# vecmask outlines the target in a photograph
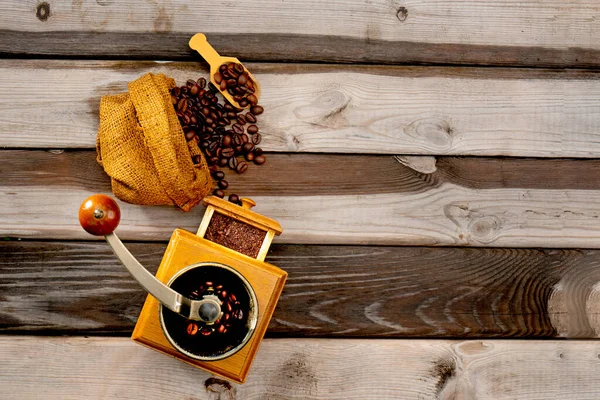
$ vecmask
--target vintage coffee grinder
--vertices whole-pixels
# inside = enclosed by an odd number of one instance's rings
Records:
[[[115,201],[108,196],[94,195],[84,201],[79,212],[80,223],[85,230],[94,235],[103,235],[114,252],[131,274],[149,293],[139,317],[132,336],[133,340],[188,363],[240,383],[244,382],[277,303],[287,276],[286,272],[264,261],[273,238],[282,232],[280,225],[275,221],[250,210],[255,204],[251,199],[241,198],[241,206],[213,196],[203,199],[206,211],[196,235],[180,228],[174,231],[155,277],[135,259],[113,231],[119,223],[120,211]]]

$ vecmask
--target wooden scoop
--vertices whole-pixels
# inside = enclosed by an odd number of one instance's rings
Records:
[[[197,51],[210,65],[210,80],[226,99],[234,106],[241,109],[249,107],[241,107],[238,102],[236,102],[227,90],[220,91],[220,85],[215,82],[214,75],[219,72],[219,68],[222,64],[231,62],[239,64],[243,66],[245,71],[254,84],[255,96],[259,99],[261,91],[259,83],[237,58],[231,57],[221,57],[216,51],[208,42],[205,35],[201,33],[196,34],[190,39],[189,44],[190,48]]]

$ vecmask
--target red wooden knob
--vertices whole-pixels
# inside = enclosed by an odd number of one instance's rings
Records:
[[[79,209],[79,221],[84,230],[93,235],[98,236],[108,235],[114,231],[120,222],[120,209],[116,202],[111,197],[101,194],[95,194],[84,200]]]

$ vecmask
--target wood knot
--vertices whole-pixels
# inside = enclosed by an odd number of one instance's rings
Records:
[[[396,16],[399,21],[403,22],[407,19],[408,15],[408,11],[406,7],[399,7],[398,12],[397,10]]]
[[[348,126],[348,123],[344,115],[344,110],[349,106],[350,98],[341,90],[334,89],[322,93],[308,104],[297,108],[294,111],[297,118],[301,120],[320,127],[335,128],[337,129]]]
[[[37,5],[36,16],[40,21],[47,21],[50,16],[50,7],[49,3],[45,2],[43,2]]]
[[[471,236],[479,242],[488,244],[496,240],[499,231],[502,224],[499,218],[495,216],[484,216],[474,220],[470,222],[468,228]]]
[[[231,384],[228,381],[212,377],[207,379],[204,384],[207,392],[216,394],[218,399],[219,400],[235,400],[235,390]]]
[[[440,151],[447,151],[451,149],[453,140],[454,130],[446,120],[434,117],[428,117],[415,120],[404,128],[404,133],[409,136],[419,140],[426,140],[430,145],[435,146],[435,150]]]

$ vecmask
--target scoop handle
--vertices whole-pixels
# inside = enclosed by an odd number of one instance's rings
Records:
[[[190,48],[195,50],[210,64],[212,68],[217,68],[220,66],[222,57],[218,53],[213,47],[209,44],[205,35],[201,33],[197,33],[190,39],[189,44]]]

